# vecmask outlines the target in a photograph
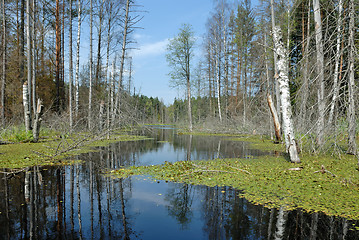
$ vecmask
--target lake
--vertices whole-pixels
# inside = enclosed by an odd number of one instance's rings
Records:
[[[207,187],[153,180],[147,176],[135,176],[124,179],[115,179],[107,176],[105,171],[125,166],[153,165],[184,160],[204,160],[227,157],[254,158],[261,155],[273,153],[250,149],[248,143],[244,142],[231,141],[229,137],[178,135],[175,128],[154,126],[149,130],[142,130],[138,134],[147,136],[152,139],[133,142],[122,142],[114,143],[107,147],[100,147],[97,152],[82,154],[74,158],[78,163],[70,166],[32,167],[27,173],[21,173],[5,178],[1,174],[0,187],[1,196],[0,203],[0,239],[174,239],[359,239],[359,231],[352,229],[355,223],[358,227],[358,222],[317,213],[309,214],[299,209],[294,211],[286,211],[282,208],[278,209],[270,209],[250,203],[244,198],[238,197],[240,190],[229,187]]]

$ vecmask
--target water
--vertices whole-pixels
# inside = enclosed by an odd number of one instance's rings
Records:
[[[0,239],[209,239],[359,239],[359,231],[350,230],[355,222],[340,218],[329,217],[322,214],[308,214],[299,210],[287,212],[282,209],[269,209],[249,203],[246,199],[238,197],[239,191],[230,187],[215,187],[197,186],[152,180],[144,175],[125,179],[112,179],[103,174],[103,169],[112,169],[123,166],[160,164],[166,161],[171,162],[194,159],[211,159],[219,157],[254,157],[265,153],[255,150],[251,150],[246,143],[229,141],[222,137],[177,135],[175,129],[162,129],[157,127],[151,133],[143,132],[154,139],[136,142],[120,142],[101,148],[98,152],[83,154],[77,157],[83,163],[64,167],[34,167],[28,172],[15,175],[8,179],[0,178]]]

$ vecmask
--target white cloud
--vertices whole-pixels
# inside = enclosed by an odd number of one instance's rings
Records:
[[[146,57],[150,56],[159,55],[163,54],[166,50],[167,45],[169,40],[168,39],[164,39],[164,40],[153,43],[151,43],[145,44],[139,47],[138,50],[134,50],[133,52],[133,56],[138,57]]]

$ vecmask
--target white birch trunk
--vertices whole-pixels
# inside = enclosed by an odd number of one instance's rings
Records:
[[[216,68],[216,79],[217,87],[216,85],[217,95],[218,111],[220,122],[222,122],[221,104],[220,99],[220,69],[219,56],[214,57],[216,58],[215,62]],[[217,50],[217,54],[219,55],[219,53]],[[217,48],[218,50],[218,47]]]
[[[80,43],[81,25],[81,4],[80,0],[77,1],[78,5],[78,23],[77,40],[76,59],[76,64],[75,83],[75,116],[78,117],[79,107],[79,70],[80,52]]]
[[[328,127],[332,124],[334,113],[335,108],[339,91],[338,81],[339,71],[339,66],[341,51],[340,47],[341,43],[341,39],[342,15],[343,6],[342,5],[342,0],[339,0],[338,7],[338,14],[337,29],[336,50],[335,61],[335,65],[333,79],[333,95],[330,110],[328,122]]]
[[[109,127],[112,127],[112,123],[115,119],[115,115],[114,98],[114,84],[115,80],[116,62],[116,55],[115,58],[112,63],[112,69],[110,81],[109,98],[109,104],[108,104],[110,108],[111,109],[107,112],[111,113],[111,117],[109,116],[108,115]]]
[[[280,95],[279,89],[279,85],[277,80],[278,76],[277,56],[277,55],[276,51],[273,51],[274,59],[274,71],[275,69],[274,76],[275,80],[276,104],[277,105],[276,108],[279,109],[280,109],[280,99],[279,95]],[[274,0],[271,0],[271,15],[272,31],[274,31],[275,26],[275,22],[274,5]]]
[[[348,116],[348,148],[347,153],[357,155],[356,134],[356,128],[355,105],[355,92],[356,94],[355,87],[355,71],[354,67],[355,59],[355,46],[354,31],[355,23],[354,19],[355,15],[354,0],[350,0],[350,5],[349,16],[350,20],[349,25],[349,47],[350,45],[349,54],[349,70],[348,93],[349,97]]]
[[[23,98],[24,114],[24,118],[26,131],[30,131],[31,129],[31,111],[29,107],[29,99],[28,88],[28,84],[26,81],[23,85]]]
[[[318,105],[318,111],[317,134],[317,142],[320,147],[323,143],[324,131],[324,119],[325,109],[324,86],[324,59],[322,29],[321,13],[320,8],[319,0],[313,0],[314,15],[315,27],[316,49],[317,57],[317,65],[316,63],[318,78],[318,97],[317,101]]]
[[[273,31],[273,37],[275,45],[275,50],[278,57],[277,61],[278,71],[278,81],[280,89],[281,109],[282,114],[283,118],[282,123],[287,152],[290,158],[290,161],[296,163],[300,163],[295,140],[294,133],[292,118],[292,111],[291,107],[289,86],[288,69],[288,62],[287,58],[288,54],[286,50],[283,45],[282,39],[282,35],[279,27],[276,26]]]

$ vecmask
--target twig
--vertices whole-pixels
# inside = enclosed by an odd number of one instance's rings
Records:
[[[313,173],[317,173],[321,172],[322,174],[326,173],[330,173],[333,177],[336,177],[336,175],[325,169],[324,165],[322,165],[321,168],[321,170],[316,171]]]

